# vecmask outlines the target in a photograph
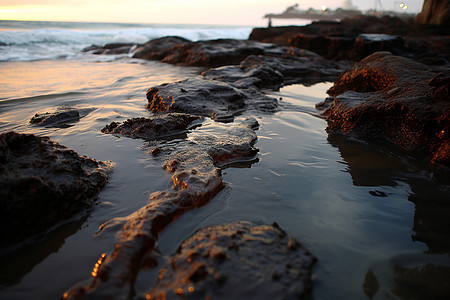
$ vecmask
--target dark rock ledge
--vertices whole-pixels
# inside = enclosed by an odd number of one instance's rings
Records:
[[[328,122],[327,132],[332,133],[337,133],[364,138],[381,138],[407,150],[427,153],[433,163],[450,167],[450,83],[449,70],[445,68],[431,67],[403,57],[395,56],[388,52],[377,52],[364,59],[352,69],[343,74],[340,78],[328,92],[332,96],[316,107],[323,110]]]
[[[27,242],[28,240],[43,234],[50,228],[61,222],[67,221],[71,217],[93,203],[93,197],[97,195],[107,182],[109,173],[112,169],[112,163],[98,161],[78,154],[72,150],[52,141],[47,137],[40,137],[30,134],[19,134],[14,132],[0,133],[0,225],[2,229],[0,238],[1,242],[0,252],[7,252],[9,248],[14,247]]]
[[[290,47],[247,40],[233,40],[223,39],[193,42],[179,37],[170,36],[149,41],[135,50],[133,57],[150,60],[158,60],[165,63],[187,66],[195,66],[211,68],[202,74],[206,78],[230,83],[239,88],[247,88],[252,87],[277,90],[283,85],[298,83],[311,84],[326,81],[336,80],[341,73],[352,65],[346,61],[333,61],[325,59],[313,52],[295,47]],[[99,51],[93,53],[104,54],[112,53],[110,46],[103,51]]]
[[[263,94],[257,89],[240,89],[223,82],[211,80],[199,76],[176,82],[164,84],[151,88],[147,91],[148,109],[154,112],[180,112],[199,115],[211,118],[218,121],[232,121],[235,115],[241,113],[245,110],[255,110],[261,112],[272,112],[276,111],[278,104],[276,99]]]
[[[202,121],[202,117],[187,114],[177,113],[167,113],[169,114],[156,115],[151,118],[140,117],[129,119],[122,123],[114,122],[105,126],[101,131],[104,133],[115,134],[133,138],[140,138],[146,140],[153,140],[185,133],[190,128]]]

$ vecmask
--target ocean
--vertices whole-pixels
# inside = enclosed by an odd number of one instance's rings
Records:
[[[80,51],[84,48],[93,45],[104,45],[110,43],[131,43],[142,44],[148,41],[159,37],[176,35],[193,41],[224,38],[247,39],[251,31],[251,27],[203,25],[171,25],[149,24],[117,23],[58,22],[30,21],[0,21],[0,61],[29,61],[47,59],[86,59]]]
[[[228,186],[206,206],[188,212],[167,227],[159,237],[157,248],[162,255],[173,254],[181,242],[200,228],[242,220],[266,224],[276,222],[292,237],[299,241],[319,259],[313,271],[313,299],[368,299],[376,293],[379,298],[407,298],[408,290],[402,281],[409,276],[430,276],[422,271],[424,266],[435,266],[436,278],[445,278],[450,266],[449,256],[433,249],[416,237],[415,229],[425,224],[433,226],[433,221],[421,207],[416,207],[413,200],[418,194],[437,199],[447,197],[448,175],[393,147],[338,137],[329,137],[325,130],[327,125],[314,106],[323,100],[332,83],[326,82],[311,86],[293,85],[265,93],[279,99],[280,111],[269,114],[245,112],[236,118],[236,122],[254,116],[260,124],[257,134],[258,161],[250,165],[223,169],[223,179]],[[0,21],[0,132],[15,131],[49,137],[81,154],[100,160],[115,162],[116,166],[109,182],[99,195],[96,206],[48,233],[46,238],[0,258],[0,299],[57,299],[73,285],[88,282],[93,267],[101,253],[112,253],[116,231],[108,229],[97,236],[99,226],[110,219],[128,216],[146,204],[151,193],[169,189],[170,174],[161,168],[163,161],[148,154],[151,145],[140,140],[104,134],[100,130],[112,121],[120,122],[132,117],[149,116],[145,92],[150,87],[199,75],[203,68],[174,66],[158,62],[134,59],[127,55],[108,56],[83,53],[82,49],[93,44],[102,45],[109,43],[144,43],[151,39],[169,35],[177,35],[194,41],[221,38],[247,39],[251,31],[249,27],[48,22]],[[39,127],[28,122],[34,114],[49,112],[68,107],[87,109],[91,112],[68,127]],[[229,125],[208,120],[187,135],[221,135]],[[137,277],[136,292],[150,288],[139,285],[152,280]],[[156,278],[157,269],[149,277]]]

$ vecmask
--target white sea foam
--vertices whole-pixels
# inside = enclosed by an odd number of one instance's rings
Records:
[[[80,51],[84,48],[91,45],[104,45],[110,43],[129,43],[142,44],[152,39],[167,36],[180,36],[193,41],[222,38],[247,39],[251,31],[251,27],[203,26],[159,25],[125,24],[110,24],[82,23],[70,23],[38,22],[17,23],[5,21],[0,21],[0,61],[24,61],[46,59],[72,59],[80,56]]]

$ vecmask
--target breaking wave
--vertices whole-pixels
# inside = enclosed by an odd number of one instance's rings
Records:
[[[79,57],[82,49],[93,44],[102,46],[109,43],[129,43],[142,44],[152,39],[167,36],[180,36],[193,41],[223,38],[242,39],[247,39],[251,31],[251,27],[186,25],[155,25],[108,23],[51,22],[0,21],[0,61],[25,61],[47,59],[67,59]]]

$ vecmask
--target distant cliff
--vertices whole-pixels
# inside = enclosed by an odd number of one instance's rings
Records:
[[[450,25],[450,0],[424,0],[422,11],[416,16],[415,21],[416,24],[446,26]]]

